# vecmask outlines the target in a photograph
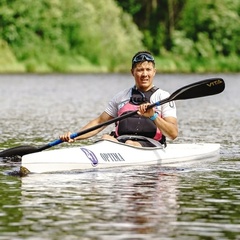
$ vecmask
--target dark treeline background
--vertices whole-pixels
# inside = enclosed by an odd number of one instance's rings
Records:
[[[240,68],[239,62],[240,46],[239,42],[240,28],[240,0],[203,0],[199,1],[185,0],[81,0],[0,0],[0,72],[106,72],[129,71],[132,55],[138,50],[150,50],[156,58],[158,72],[238,72]]]

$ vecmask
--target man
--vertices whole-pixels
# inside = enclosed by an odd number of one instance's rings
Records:
[[[153,80],[156,73],[155,62],[154,58],[149,51],[142,51],[135,54],[132,59],[132,65],[131,72],[135,80],[135,85],[129,89],[125,89],[114,96],[103,113],[99,116],[91,121],[80,130],[83,130],[102,123],[129,112],[138,110],[138,112],[135,116],[128,117],[118,122],[114,133],[110,135],[106,134],[102,136],[102,138],[114,141],[120,141],[133,146],[146,147],[154,146],[153,141],[164,143],[165,136],[173,140],[178,136],[178,130],[176,112],[176,108],[174,102],[167,103],[153,108],[147,109],[148,105],[169,97],[169,93],[158,88],[153,85]],[[69,132],[61,136],[60,139],[69,143],[91,137],[102,131],[106,127],[102,127],[95,130],[75,138],[76,139],[70,139],[71,132]]]

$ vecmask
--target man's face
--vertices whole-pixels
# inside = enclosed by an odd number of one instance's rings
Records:
[[[155,75],[156,71],[156,70],[152,62],[145,61],[143,62],[137,63],[133,69],[131,71],[135,79],[136,88],[142,91],[147,91],[152,88],[153,84],[153,79]]]

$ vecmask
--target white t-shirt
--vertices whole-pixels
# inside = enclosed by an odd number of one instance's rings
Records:
[[[132,90],[132,88],[128,89],[126,89],[120,92],[113,97],[108,104],[108,105],[105,110],[106,114],[107,113],[114,118],[118,116],[118,112],[125,104],[129,102],[131,96]],[[156,108],[155,109],[162,118],[168,117],[172,117],[177,118],[176,109],[175,103],[172,101],[159,106],[154,107]],[[151,95],[150,100],[150,104],[155,103],[169,97],[170,95],[169,93],[161,89],[158,89]]]

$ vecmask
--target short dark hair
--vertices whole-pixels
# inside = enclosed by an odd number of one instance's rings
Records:
[[[147,61],[151,61],[155,67],[155,61],[153,55],[152,56],[151,52],[147,51],[140,51],[138,52],[133,56],[132,61],[132,69],[134,68],[137,63]]]

